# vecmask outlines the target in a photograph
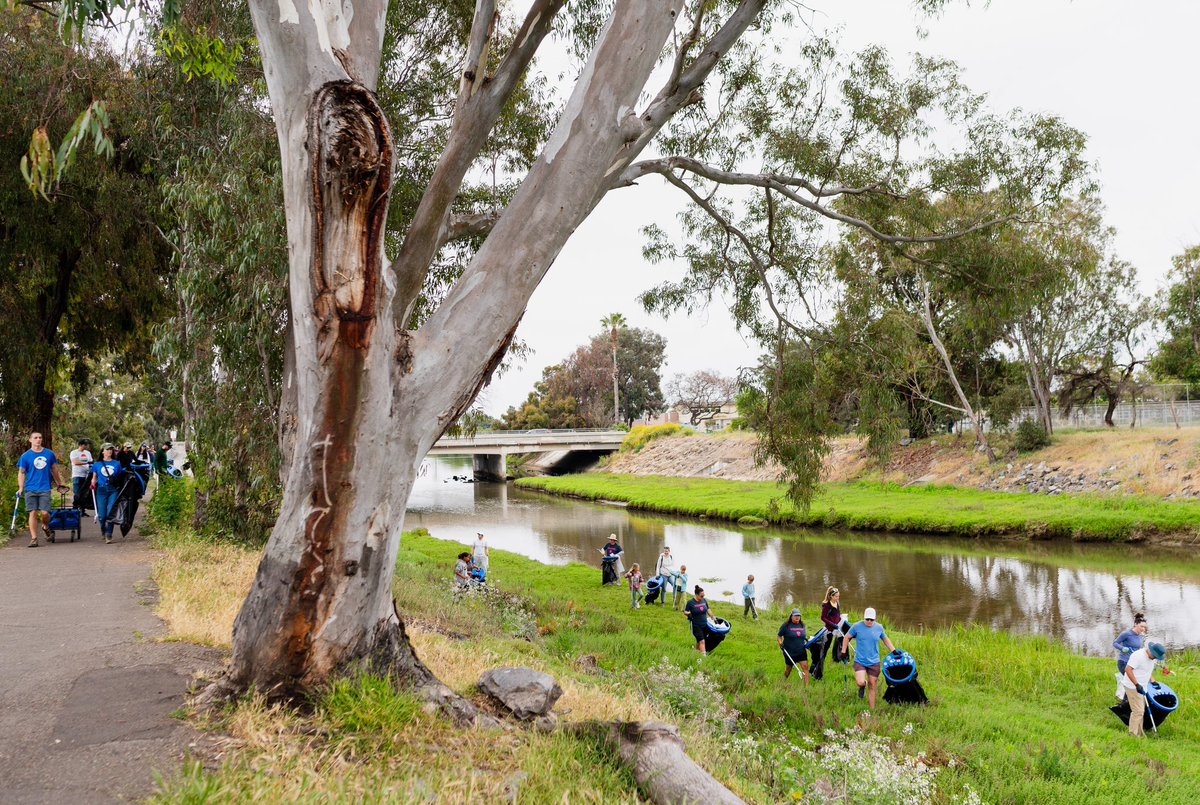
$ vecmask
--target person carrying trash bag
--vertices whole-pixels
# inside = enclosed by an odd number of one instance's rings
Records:
[[[1123,680],[1126,696],[1130,711],[1128,730],[1131,736],[1139,737],[1143,735],[1147,708],[1147,689],[1151,686],[1153,673],[1156,663],[1165,659],[1165,649],[1161,644],[1153,642],[1129,655]],[[1157,730],[1156,723],[1152,721],[1152,729]]]
[[[821,620],[826,632],[824,639],[814,647],[812,654],[811,675],[813,680],[822,680],[825,662],[831,647],[837,642],[841,634],[838,630],[842,620],[839,606],[840,598],[840,591],[835,587],[829,586],[822,602],[821,609]],[[834,662],[838,662],[839,658],[836,651]]]
[[[1117,652],[1117,685],[1115,696],[1118,701],[1125,700],[1125,687],[1123,683],[1126,665],[1130,656],[1137,651],[1143,648],[1145,636],[1148,631],[1148,625],[1143,613],[1135,613],[1132,627],[1122,632],[1114,641],[1112,645]]]
[[[707,655],[705,640],[707,636],[708,620],[710,609],[705,597],[705,591],[697,584],[694,589],[694,597],[684,606],[684,614],[690,622],[692,634],[696,642],[696,648],[700,653],[702,658]]]
[[[842,653],[847,655],[851,639],[856,642],[854,661],[854,672],[860,700],[866,694],[869,708],[874,710],[877,694],[878,680],[881,673],[880,642],[884,643],[890,651],[895,651],[895,647],[885,633],[883,627],[876,622],[876,610],[869,606],[864,612],[863,620],[853,625],[842,639]]]
[[[624,572],[620,560],[623,550],[617,541],[616,534],[611,534],[605,547],[598,549],[602,555],[602,586],[620,583],[620,575]]]
[[[807,637],[806,628],[802,619],[802,612],[798,609],[792,609],[788,619],[780,627],[777,633],[777,641],[783,655],[785,668],[784,675],[785,680],[789,677],[793,668],[798,666],[803,676],[804,685],[810,684],[809,666],[806,649]]]

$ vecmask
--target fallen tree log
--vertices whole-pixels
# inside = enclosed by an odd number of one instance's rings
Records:
[[[689,757],[677,726],[659,722],[606,722],[590,721],[571,724],[566,728],[577,735],[602,739],[633,773],[636,781],[646,796],[659,805],[746,805],[743,801]]]

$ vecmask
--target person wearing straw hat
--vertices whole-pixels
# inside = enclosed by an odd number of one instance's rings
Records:
[[[1122,681],[1126,689],[1126,699],[1130,706],[1129,733],[1133,736],[1138,737],[1144,734],[1143,724],[1145,712],[1148,705],[1145,688],[1150,685],[1156,663],[1165,659],[1165,649],[1160,643],[1152,642],[1130,655],[1125,668],[1125,675]]]
[[[803,622],[801,611],[797,608],[792,610],[788,619],[780,627],[777,634],[778,644],[783,654],[785,667],[784,676],[785,681],[789,676],[794,667],[799,667],[806,685],[810,683],[809,666],[805,645],[807,641],[806,627]]]

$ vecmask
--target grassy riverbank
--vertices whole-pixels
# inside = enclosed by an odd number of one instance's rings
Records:
[[[853,801],[902,801],[896,787],[924,792],[917,801],[957,802],[974,792],[985,802],[1089,802],[1151,797],[1160,803],[1190,802],[1200,770],[1200,726],[1189,709],[1200,657],[1172,657],[1173,684],[1185,703],[1157,737],[1136,742],[1106,708],[1112,695],[1112,662],[1075,656],[1050,641],[973,629],[921,635],[892,634],[896,643],[917,655],[931,706],[901,709],[881,703],[871,718],[834,667],[826,680],[806,688],[783,680],[774,635],[783,614],[765,611],[760,622],[744,622],[736,608],[718,603],[715,610],[735,623],[731,637],[703,663],[697,663],[683,616],[669,608],[630,609],[627,590],[599,587],[599,570],[579,565],[547,566],[514,554],[492,552],[493,595],[453,600],[447,580],[459,544],[412,533],[404,537],[394,591],[420,655],[455,689],[471,696],[480,671],[503,665],[526,665],[554,674],[566,691],[557,708],[564,720],[599,718],[664,718],[680,723],[691,753],[725,783],[751,802],[789,802],[821,780],[838,793],[846,784],[814,750],[816,746],[887,747],[878,757],[908,759]],[[245,701],[212,726],[233,736],[229,751],[209,769],[197,765],[165,784],[156,801],[463,802],[515,797],[518,802],[640,802],[634,783],[599,746],[562,735],[475,733],[453,729],[378,682],[362,680],[337,686],[304,715]],[[254,551],[202,542],[187,532],[163,531],[157,580],[173,629],[191,623],[192,637],[227,645],[232,618],[259,555]],[[804,606],[806,620],[814,620],[814,607]],[[198,606],[205,617],[189,618]]]
[[[611,500],[649,511],[736,520],[751,518],[781,525],[816,526],[971,536],[1028,536],[1032,538],[1066,538],[1084,541],[1132,541],[1142,539],[1193,539],[1200,535],[1200,505],[1131,496],[1068,495],[1054,496],[1012,494],[944,486],[903,487],[887,484],[859,483],[832,483],[824,485],[807,513],[799,510],[782,496],[782,487],[772,482],[745,482],[724,480],[588,473],[576,475],[520,479],[518,487],[591,500]]]

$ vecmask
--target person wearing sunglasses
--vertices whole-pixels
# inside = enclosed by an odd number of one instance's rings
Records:
[[[876,622],[876,612],[874,608],[869,607],[865,610],[863,620],[853,625],[843,638],[842,649],[843,656],[848,652],[850,640],[855,640],[854,674],[860,700],[866,694],[870,710],[875,708],[878,682],[881,671],[880,642],[884,643],[890,651],[895,651],[895,647],[885,633],[883,627]]]

